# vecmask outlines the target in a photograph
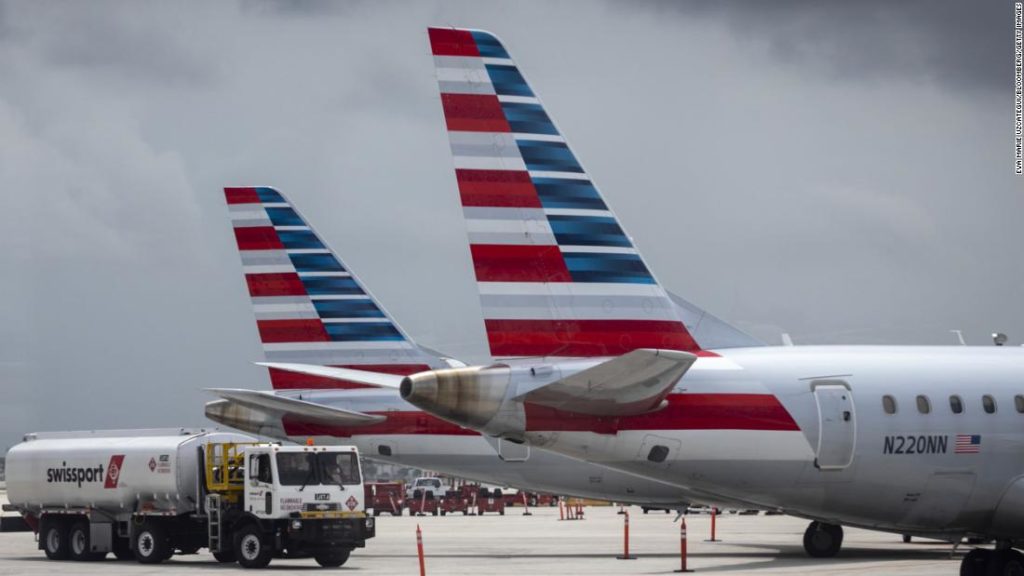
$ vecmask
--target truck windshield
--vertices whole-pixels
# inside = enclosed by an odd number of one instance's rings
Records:
[[[315,454],[307,452],[297,453],[278,452],[277,457],[278,475],[281,485],[288,486],[300,486],[311,483],[315,483]]]
[[[357,455],[352,452],[297,452],[289,453],[280,451],[277,455],[278,475],[281,485],[288,486],[302,486],[314,484],[332,484],[342,486],[346,485],[357,484],[361,482]]]

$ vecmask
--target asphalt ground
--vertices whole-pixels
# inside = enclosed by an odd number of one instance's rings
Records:
[[[637,560],[616,560],[623,550],[623,517],[612,507],[587,507],[584,521],[560,521],[558,508],[532,509],[533,516],[522,516],[522,508],[509,508],[504,516],[378,517],[377,537],[364,549],[355,551],[346,565],[336,570],[363,575],[418,574],[416,527],[422,528],[426,574],[506,575],[581,574],[669,574],[680,567],[679,523],[673,522],[675,515],[653,511],[645,516],[638,508],[630,508],[630,552]],[[781,516],[741,516],[726,514],[717,517],[717,535],[721,542],[705,542],[710,535],[710,516],[687,515],[689,566],[698,573],[729,574],[836,574],[957,575],[962,550],[952,557],[950,544],[923,540],[904,545],[899,535],[846,528],[843,549],[837,559],[813,559],[806,556],[801,543],[807,521]],[[85,563],[48,561],[37,547],[32,533],[4,533],[0,535],[0,574],[133,574],[192,575],[238,571],[237,565],[220,565],[205,551],[190,556],[177,556],[162,565],[150,566],[112,560]],[[275,572],[322,570],[312,560],[274,560],[267,570]]]

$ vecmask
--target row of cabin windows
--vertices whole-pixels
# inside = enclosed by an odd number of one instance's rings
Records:
[[[916,406],[919,413],[924,414],[929,414],[932,409],[930,399],[924,395],[918,395],[916,398]],[[882,403],[885,413],[891,415],[897,413],[897,403],[893,396],[885,394],[882,398]],[[950,411],[955,414],[960,414],[964,412],[964,403],[961,397],[957,395],[951,395],[949,398]],[[985,413],[992,414],[996,412],[996,402],[993,396],[987,394],[982,396],[982,406]],[[1014,398],[1014,404],[1017,412],[1024,414],[1024,395],[1016,395]]]

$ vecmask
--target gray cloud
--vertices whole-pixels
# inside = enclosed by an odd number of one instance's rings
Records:
[[[1024,211],[1019,179],[1012,175],[1010,104],[1000,38],[1009,27],[986,5],[937,4],[922,12],[873,4],[684,5],[680,8],[575,2],[303,4],[299,14],[272,3],[0,3],[0,236],[0,387],[0,447],[35,429],[158,426],[202,423],[203,387],[267,387],[252,317],[220,190],[224,185],[275,184],[288,194],[410,333],[424,343],[472,362],[487,359],[486,345],[425,28],[437,23],[490,29],[500,34],[663,283],[688,299],[775,342],[783,329],[800,342],[953,343],[949,328],[963,329],[970,342],[983,345],[993,329],[1024,337],[1019,215]]]
[[[630,11],[645,9],[661,14],[673,14],[683,18],[707,18],[725,21],[740,42],[764,45],[767,52],[780,61],[813,69],[833,80],[860,82],[922,79],[959,89],[1005,90],[1012,84],[1012,1],[977,2],[968,8],[957,0],[921,0],[894,2],[878,0],[852,2],[801,0],[776,0],[769,2],[730,0],[715,2],[655,0],[643,2],[613,3],[617,8]]]

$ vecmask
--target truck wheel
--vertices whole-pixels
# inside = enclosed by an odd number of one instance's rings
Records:
[[[503,516],[505,513],[504,509],[502,509],[499,511],[499,515]]]
[[[331,551],[322,552],[315,555],[315,561],[321,566],[327,568],[332,568],[339,567],[346,563],[350,555],[350,550],[329,550]]]
[[[269,564],[273,555],[273,549],[258,525],[249,523],[243,526],[236,532],[234,540],[236,557],[239,564],[246,568],[263,568]]]
[[[234,563],[237,559],[234,550],[222,550],[222,551],[212,553],[213,557],[220,563]]]
[[[167,560],[173,553],[170,540],[164,527],[158,522],[150,520],[144,522],[135,535],[133,546],[133,551],[137,561],[144,564],[155,564]]]
[[[69,556],[72,560],[79,561],[90,561],[99,560],[105,557],[105,553],[92,552],[90,544],[90,529],[88,520],[80,520],[72,525],[68,533]]]
[[[68,558],[70,553],[70,549],[68,543],[68,533],[66,525],[61,519],[45,518],[42,523],[41,537],[44,551],[48,559],[53,560],[64,560]]]

